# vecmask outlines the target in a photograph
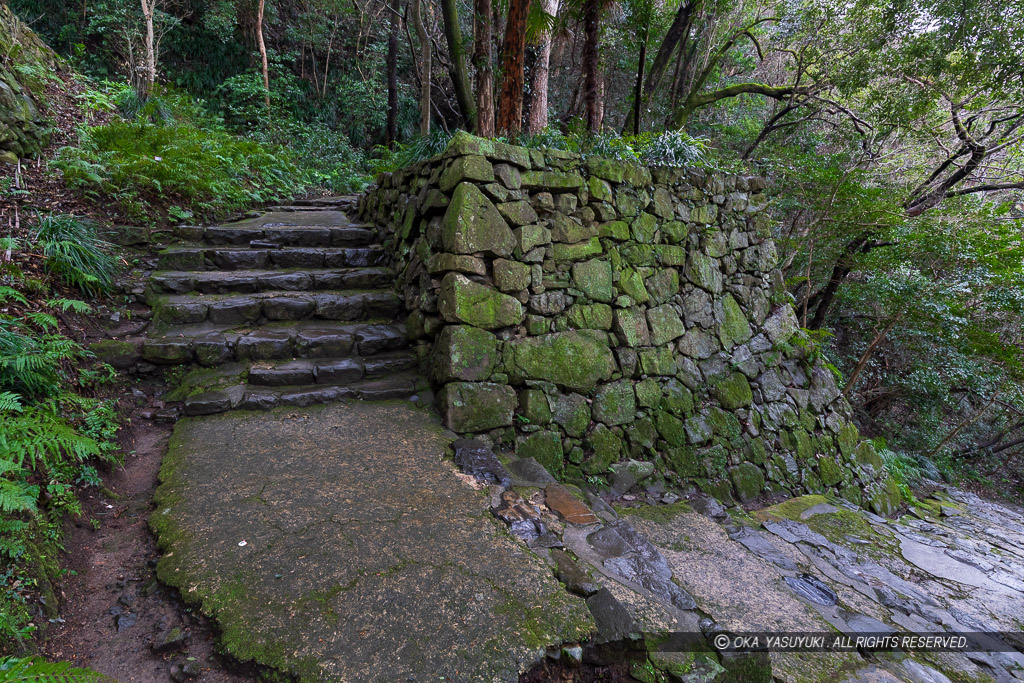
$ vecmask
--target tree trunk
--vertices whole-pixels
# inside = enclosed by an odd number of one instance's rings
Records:
[[[647,53],[648,35],[649,31],[645,29],[644,34],[639,53],[637,74],[634,92],[633,123],[633,135],[640,135],[642,125],[643,85],[644,74],[646,63]]]
[[[842,391],[843,396],[849,397],[852,390],[858,380],[860,375],[866,367],[875,350],[891,330],[900,320],[905,313],[900,312],[878,333],[859,359],[846,385]]]
[[[585,109],[585,116],[588,128],[593,134],[600,130],[599,91],[598,75],[599,57],[600,0],[585,0],[584,7],[584,40],[582,60],[584,79],[583,93]]]
[[[452,64],[451,75],[460,112],[463,119],[463,126],[467,129],[472,127],[475,116],[474,105],[466,66],[465,53],[465,48],[459,22],[457,0],[441,0],[444,31]]]
[[[493,78],[491,46],[492,41],[491,8],[491,0],[474,0],[474,47],[473,62],[476,69],[476,134],[482,137],[493,137],[495,132],[494,123]]]
[[[388,106],[386,124],[386,144],[389,148],[393,148],[397,138],[398,96],[397,65],[398,40],[400,17],[398,9],[398,0],[392,0],[389,4],[390,16],[390,27],[388,41],[388,50],[386,67],[387,73]]]
[[[655,55],[651,68],[648,72],[641,93],[641,107],[646,106],[651,94],[658,86],[664,74],[672,55],[679,46],[680,56],[686,45],[696,11],[703,0],[689,0],[680,5],[672,24],[665,36]],[[640,129],[635,120],[637,111],[635,107],[627,118],[623,131],[627,131],[631,128]]]
[[[421,54],[421,79],[420,108],[421,112],[420,133],[427,136],[430,132],[431,108],[431,82],[430,78],[431,68],[431,43],[421,16],[421,0],[412,0],[412,18],[415,29],[420,42]]]
[[[535,64],[531,74],[531,87],[532,99],[528,119],[528,131],[534,134],[542,132],[548,126],[548,92],[552,43],[551,31],[545,30],[540,34],[540,43]],[[553,16],[557,15],[559,7],[559,0],[542,0],[544,13]]]
[[[520,132],[522,125],[522,116],[524,85],[525,37],[530,0],[509,0],[509,5],[505,35],[502,48],[502,81],[497,126],[499,134],[513,136]]]
[[[146,31],[144,39],[145,51],[145,59],[142,76],[137,85],[137,94],[140,100],[147,100],[151,93],[156,80],[156,62],[154,24],[154,15],[156,0],[140,0],[144,18]]]
[[[268,108],[270,104],[269,72],[267,52],[263,32],[263,21],[265,5],[265,0],[259,0],[257,9],[256,30],[259,52],[261,59],[262,76],[265,92],[265,104]]]

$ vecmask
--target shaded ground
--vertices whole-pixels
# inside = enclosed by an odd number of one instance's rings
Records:
[[[386,403],[347,402],[321,407],[280,409],[267,413],[238,412],[179,421],[162,472],[152,522],[164,551],[158,576],[218,619],[226,647],[241,660],[253,660],[295,673],[305,679],[377,681],[420,680],[512,680],[542,655],[545,644],[582,639],[593,625],[583,601],[565,592],[545,565],[508,534],[487,511],[487,498],[457,475],[443,456],[447,442],[431,413],[398,401]]]
[[[70,661],[94,669],[126,683],[134,681],[164,682],[174,680],[171,675],[190,665],[209,683],[228,683],[255,680],[251,672],[217,656],[215,631],[207,620],[182,603],[175,591],[159,586],[155,579],[156,542],[147,526],[157,475],[171,430],[170,425],[153,423],[136,413],[121,435],[121,443],[127,455],[124,466],[115,469],[104,478],[110,497],[94,489],[83,500],[84,513],[76,523],[69,523],[66,541],[68,576],[61,586],[64,599],[59,621],[49,625],[40,648],[52,660]],[[181,630],[182,646],[155,653],[153,648],[176,628]]]

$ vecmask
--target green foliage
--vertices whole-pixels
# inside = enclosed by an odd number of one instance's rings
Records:
[[[151,220],[154,212],[165,215],[169,206],[187,206],[195,215],[215,216],[256,204],[281,200],[305,189],[310,181],[294,163],[292,155],[282,148],[240,138],[228,132],[193,99],[171,90],[162,91],[141,103],[131,89],[121,89],[111,97],[126,118],[79,130],[79,144],[62,148],[51,164],[62,172],[67,184],[98,201],[112,200],[133,219],[141,221]]]
[[[694,138],[682,131],[650,132],[634,136],[621,136],[608,130],[592,135],[578,119],[571,123],[566,134],[550,128],[538,134],[521,136],[515,143],[531,148],[548,148],[577,153],[585,157],[598,157],[639,162],[649,165],[670,166],[699,166],[707,159],[707,140]]]
[[[895,483],[904,501],[911,505],[917,505],[917,500],[910,487],[921,482],[922,476],[921,468],[913,458],[903,453],[894,452],[887,449],[881,449],[880,453],[885,467]]]
[[[92,670],[73,667],[70,663],[58,662],[48,662],[41,657],[18,658],[0,658],[0,681],[7,683],[37,683],[46,682],[103,683],[113,680],[108,677]]]
[[[111,245],[98,238],[91,226],[69,215],[48,215],[41,218],[31,234],[34,241],[42,250],[47,270],[57,275],[66,284],[92,295],[109,292],[117,269],[117,261],[111,252]]]
[[[374,151],[379,157],[371,160],[369,165],[372,175],[387,172],[391,172],[411,165],[421,160],[429,158],[442,153],[455,133],[441,130],[434,130],[430,135],[417,137],[406,143],[397,142],[392,150],[382,146],[376,147]]]

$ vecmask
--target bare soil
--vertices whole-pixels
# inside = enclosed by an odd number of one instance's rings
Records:
[[[156,583],[152,567],[158,554],[155,540],[148,527],[152,499],[172,425],[156,423],[139,415],[151,401],[130,396],[138,405],[121,431],[120,441],[126,455],[124,465],[104,474],[105,488],[83,495],[83,516],[67,525],[65,567],[73,572],[63,582],[60,620],[50,625],[41,639],[40,648],[47,657],[88,667],[124,682],[161,682],[194,678],[181,670],[187,667],[199,674],[197,680],[213,683],[231,683],[256,680],[256,671],[220,656],[216,650],[216,634],[210,622],[180,600],[178,592]],[[154,649],[174,628],[180,628],[185,637],[181,648],[157,654]],[[125,627],[131,614],[138,618],[135,624]]]

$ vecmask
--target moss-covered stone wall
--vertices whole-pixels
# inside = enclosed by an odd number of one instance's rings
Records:
[[[49,140],[50,127],[40,108],[43,86],[47,78],[52,77],[54,71],[64,66],[59,59],[28,26],[19,20],[4,3],[0,3],[0,163],[17,163],[17,159],[38,155]]]
[[[719,497],[748,501],[763,493],[832,492],[885,513],[898,503],[898,495],[872,445],[861,440],[831,372],[818,359],[800,328],[776,265],[777,253],[769,232],[763,179],[676,168],[646,168],[621,162],[509,146],[459,133],[443,154],[392,174],[383,174],[360,202],[360,217],[383,228],[393,249],[411,336],[436,391],[438,407],[448,429],[477,435],[536,459],[566,480],[605,476],[653,462],[659,477],[691,481]]]

